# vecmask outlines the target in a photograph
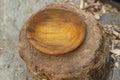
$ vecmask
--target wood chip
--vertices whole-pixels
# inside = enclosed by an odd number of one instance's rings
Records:
[[[114,30],[113,33],[116,37],[120,38],[120,33],[118,33],[118,32]]]
[[[115,50],[113,50],[109,51],[117,56],[120,56],[120,49],[113,49]]]
[[[106,13],[106,10],[104,6],[102,6],[102,13]]]
[[[113,53],[111,56],[111,58],[115,61],[117,61],[117,59]]]
[[[99,14],[96,14],[94,15],[95,19],[99,20],[100,18]]]
[[[119,66],[119,62],[115,62],[115,67],[118,68]]]
[[[80,0],[80,9],[83,9],[85,7],[85,3],[84,0]]]

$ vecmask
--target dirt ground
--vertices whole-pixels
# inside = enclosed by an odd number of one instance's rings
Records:
[[[34,80],[30,74],[28,72],[26,68],[26,66],[22,59],[20,57],[18,51],[17,42],[18,44],[18,38],[19,32],[24,23],[28,18],[31,14],[39,10],[39,9],[47,4],[54,2],[60,2],[64,0],[0,0],[0,80],[27,80],[26,78],[27,76],[28,80]],[[115,24],[120,25],[120,14],[119,14],[105,13],[107,14],[103,14],[103,15],[100,19],[100,23],[104,24],[102,25],[111,24]],[[120,80],[120,68],[116,68],[118,69],[115,69],[115,73],[114,80]],[[77,5],[79,4],[79,0],[70,0]],[[119,65],[120,67],[120,64]]]

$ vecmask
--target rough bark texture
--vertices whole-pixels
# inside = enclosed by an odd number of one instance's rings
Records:
[[[25,62],[29,70],[36,80],[105,80],[106,72],[106,60],[108,56],[109,51],[108,48],[108,40],[105,36],[104,32],[102,32],[102,28],[92,16],[90,13],[86,13],[80,10],[76,7],[73,5],[62,3],[53,3],[55,4],[51,4],[40,10],[29,18],[29,19],[25,24],[21,30],[20,32],[19,39],[19,49],[20,55]],[[79,15],[80,18],[82,18],[86,25],[87,34],[85,39],[81,46],[80,46],[75,50],[71,52],[68,54],[56,56],[52,56],[41,53],[38,51],[31,45],[26,37],[26,27],[28,27],[28,24],[31,19],[37,14],[43,10],[46,9],[52,9],[50,8],[58,9],[62,9],[71,11],[77,15]]]

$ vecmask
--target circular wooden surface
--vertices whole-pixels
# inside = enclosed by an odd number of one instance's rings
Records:
[[[46,54],[50,54],[55,55],[64,54],[69,52],[77,48],[82,42],[85,36],[85,26],[84,24],[78,15],[76,15],[73,13],[69,11],[60,9],[48,9],[36,14],[30,21],[29,27],[27,29],[27,37],[29,40],[29,41],[33,46],[35,48],[39,51]]]

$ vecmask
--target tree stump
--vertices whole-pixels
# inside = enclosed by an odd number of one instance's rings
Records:
[[[107,72],[106,69],[106,61],[109,52],[108,39],[102,29],[102,28],[93,17],[91,14],[83,11],[73,5],[65,3],[54,3],[48,5],[41,9],[36,13],[31,16],[26,22],[22,28],[20,32],[19,39],[19,52],[21,57],[25,62],[29,71],[33,75],[36,80],[105,80]]]

